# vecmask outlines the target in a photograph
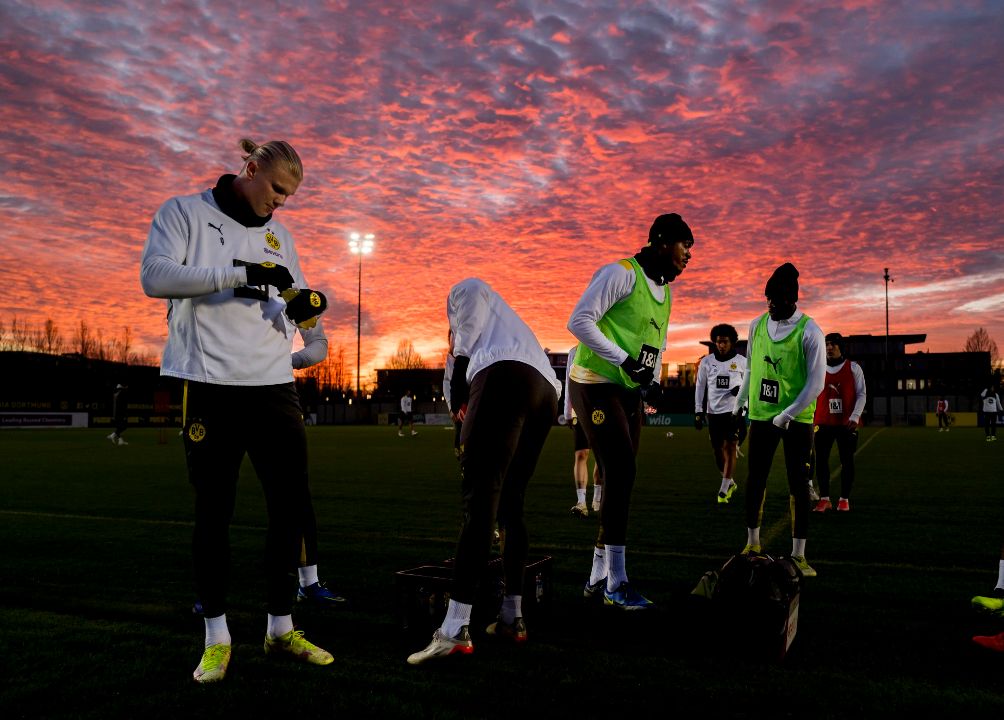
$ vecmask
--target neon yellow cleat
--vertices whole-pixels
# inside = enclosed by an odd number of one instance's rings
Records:
[[[206,648],[199,665],[192,674],[195,682],[204,683],[216,682],[224,679],[231,656],[231,646],[224,644],[214,644]]]
[[[749,554],[757,555],[761,554],[761,545],[747,544],[741,552],[740,555],[751,555]]]
[[[790,558],[799,569],[801,572],[803,577],[816,577],[817,573],[807,562],[804,556],[791,556]]]
[[[979,611],[997,616],[1004,617],[1004,597],[974,596],[971,601],[973,608]]]
[[[266,655],[284,654],[310,664],[321,665],[331,664],[334,660],[333,656],[328,652],[316,646],[305,639],[303,631],[294,630],[277,638],[266,637],[264,647]]]

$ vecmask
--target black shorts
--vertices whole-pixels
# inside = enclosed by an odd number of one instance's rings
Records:
[[[721,447],[723,444],[732,439],[732,435],[735,421],[732,413],[725,413],[723,414],[708,414],[707,417],[710,440],[713,447]]]
[[[576,452],[589,449],[588,440],[581,424],[579,423],[577,417],[572,420],[573,425],[574,441],[574,449]]]
[[[413,412],[403,412],[399,415],[404,423],[409,423],[413,422]]]

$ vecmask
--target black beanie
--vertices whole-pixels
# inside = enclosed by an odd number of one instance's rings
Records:
[[[795,303],[798,299],[798,279],[799,273],[793,264],[785,263],[776,269],[767,282],[764,291],[766,297],[774,299],[788,300]]]
[[[653,245],[658,244],[669,244],[677,242],[693,242],[694,238],[689,227],[679,214],[673,213],[658,216],[653,223],[649,232],[649,243]]]

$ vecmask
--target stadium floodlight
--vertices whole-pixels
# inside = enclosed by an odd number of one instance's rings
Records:
[[[375,236],[371,233],[361,234],[357,232],[351,232],[349,236],[349,251],[358,256],[358,285],[357,308],[357,372],[356,397],[360,397],[360,370],[361,348],[361,296],[362,262],[363,255],[373,252],[375,245]]]

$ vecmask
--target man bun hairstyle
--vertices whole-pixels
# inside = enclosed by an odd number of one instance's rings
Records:
[[[261,167],[270,167],[277,164],[285,169],[300,183],[303,178],[303,168],[301,159],[295,150],[288,142],[281,140],[272,140],[260,145],[247,138],[242,138],[239,143],[240,147],[246,154],[241,156],[245,163],[253,160]]]
[[[768,280],[765,287],[764,293],[767,298],[795,303],[798,299],[798,282],[799,272],[793,264],[787,262],[777,268]]]
[[[738,335],[736,330],[732,325],[726,324],[717,324],[710,330],[710,340],[713,345],[719,336],[725,336],[729,338],[733,346],[738,343]]]
[[[670,244],[678,242],[688,242],[693,243],[694,238],[690,228],[680,215],[676,213],[659,215],[653,223],[649,232],[649,244],[654,246],[660,244]]]

